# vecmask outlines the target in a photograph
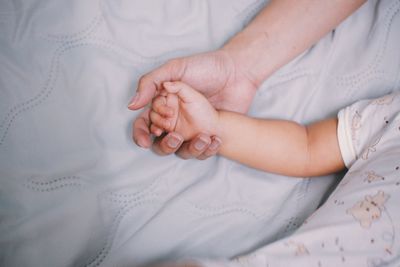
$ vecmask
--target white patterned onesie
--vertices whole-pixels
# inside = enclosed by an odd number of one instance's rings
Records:
[[[254,267],[299,266],[314,266],[318,267],[335,266],[365,266],[369,267],[382,266],[400,266],[400,216],[398,212],[400,203],[400,92],[396,92],[377,99],[360,101],[341,110],[338,115],[338,136],[341,152],[346,165],[349,170],[341,182],[325,203],[292,235],[268,245],[250,254],[236,258],[231,261],[199,261],[203,266],[250,266]]]

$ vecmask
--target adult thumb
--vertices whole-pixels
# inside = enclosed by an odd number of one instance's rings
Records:
[[[169,61],[156,69],[144,75],[139,79],[138,83],[138,87],[135,95],[132,99],[128,105],[128,109],[136,110],[141,108],[150,103],[154,96],[155,96],[156,92],[160,92],[162,88],[162,84],[167,81],[180,80],[182,73],[182,69],[184,69],[184,60],[179,59],[175,59]]]
[[[169,93],[177,94],[180,99],[185,102],[192,102],[196,99],[197,99],[200,93],[185,83],[176,81],[178,82],[164,82],[163,85],[164,89]]]
[[[148,74],[143,76],[139,79],[138,86],[138,87],[134,96],[131,100],[128,105],[128,108],[132,110],[136,110],[142,108],[149,103],[154,96],[158,88],[157,89],[157,84],[154,83],[152,78],[153,77]]]

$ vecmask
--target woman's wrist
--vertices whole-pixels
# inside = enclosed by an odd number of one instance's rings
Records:
[[[261,84],[269,75],[268,67],[265,63],[268,61],[265,59],[260,57],[261,54],[262,40],[258,38],[250,36],[246,36],[246,33],[241,32],[230,40],[230,41],[219,50],[226,55],[232,63],[234,67],[237,76],[242,76],[251,82],[257,89]],[[261,64],[264,65],[262,71],[257,67]]]
[[[249,25],[226,43],[221,49],[227,53],[233,61],[237,70],[243,74],[258,87],[261,83],[276,71],[306,50],[339,24],[365,2],[365,0],[360,0],[348,1],[344,0],[336,1],[324,1],[300,0],[295,3],[290,0],[271,0],[267,5],[255,18]]]

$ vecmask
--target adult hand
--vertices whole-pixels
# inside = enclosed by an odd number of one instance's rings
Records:
[[[216,109],[221,109],[243,113],[247,111],[255,94],[257,88],[257,84],[249,78],[240,66],[236,64],[228,52],[221,49],[216,51],[170,60],[165,64],[145,75],[140,78],[137,91],[135,96],[129,105],[129,109],[136,110],[142,108],[146,105],[151,102],[152,98],[162,89],[163,82],[170,81],[182,81],[188,84],[203,94]],[[187,142],[183,143],[183,138],[177,133],[173,132],[155,140],[153,147],[156,153],[161,155],[165,155],[176,152],[182,158],[194,158],[204,159],[217,153],[221,141],[218,137],[201,134],[192,140]],[[139,115],[133,125],[133,138],[136,144],[147,149],[151,146],[149,112],[146,110]]]

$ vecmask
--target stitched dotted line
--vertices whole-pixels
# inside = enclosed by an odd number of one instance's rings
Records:
[[[47,99],[52,91],[55,81],[58,75],[60,58],[63,53],[74,48],[85,46],[94,45],[117,54],[126,59],[126,54],[111,41],[99,38],[90,38],[96,41],[104,42],[102,44],[88,41],[83,43],[77,44],[77,43],[90,37],[91,32],[87,31],[84,36],[79,37],[74,40],[66,40],[62,46],[56,50],[51,63],[49,75],[41,91],[36,96],[29,100],[18,104],[11,108],[0,125],[0,129],[5,128],[0,139],[0,146],[3,144],[10,128],[17,116],[24,112],[37,106]],[[176,56],[176,53],[168,53],[160,57],[147,57],[149,58],[134,54],[135,60],[131,61],[139,61],[137,65],[150,61],[156,64],[165,61],[167,58]],[[94,27],[90,30],[94,31],[96,27]]]
[[[61,182],[59,181],[73,180],[77,180],[81,178],[77,176],[66,176],[64,177],[56,178],[52,180],[44,182],[34,181],[35,180],[28,181],[32,184],[38,185],[41,186],[50,185],[54,183]]]
[[[50,87],[50,82],[52,81],[53,77],[57,78],[58,70],[59,58],[64,52],[68,50],[68,45],[72,45],[72,42],[77,42],[85,39],[99,26],[104,17],[100,16],[94,18],[93,21],[97,21],[97,23],[94,23],[94,27],[90,27],[90,24],[87,29],[77,33],[71,36],[62,36],[59,38],[65,39],[67,42],[57,49],[53,57],[51,62],[49,75],[41,91],[36,96],[29,100],[25,102],[20,103],[11,108],[5,117],[0,125],[0,131],[7,124],[4,132],[0,140],[0,146],[2,145],[10,127],[16,117],[21,113],[29,109],[38,105],[46,99],[49,95],[52,90]],[[40,101],[39,102],[30,107],[26,107],[37,100]],[[49,92],[45,93],[48,86],[49,88]],[[53,72],[57,65],[56,73]],[[100,0],[98,3],[101,12],[100,4]],[[78,38],[79,35],[83,35],[82,36]],[[75,40],[71,41],[73,37]],[[9,123],[6,122],[10,119]],[[37,99],[43,98],[40,100]]]
[[[63,42],[67,40],[69,41],[73,41],[81,35],[85,36],[89,36],[100,24],[103,20],[103,15],[100,0],[97,1],[98,11],[98,15],[94,17],[86,28],[79,31],[75,33],[68,35],[62,35],[48,34],[47,36],[47,40],[49,40],[59,42]]]
[[[145,199],[149,196],[154,196],[152,195],[142,195],[144,196],[140,196],[129,200],[123,200],[111,199],[110,201],[114,203],[123,204],[133,203],[134,201],[134,203],[138,203],[144,199]]]
[[[259,216],[254,212],[246,208],[236,206],[230,207],[225,206],[219,207],[202,207],[196,204],[187,201],[187,205],[188,204],[203,213],[208,212],[212,214],[207,214],[203,216],[205,218],[219,216],[223,215],[237,212],[245,214],[250,216],[258,220],[259,220],[261,216]]]
[[[393,5],[389,7],[384,17],[387,18],[389,17],[389,20],[386,21],[385,26],[386,31],[384,35],[385,36],[383,40],[381,42],[379,46],[381,48],[376,55],[373,62],[368,65],[367,69],[372,69],[376,68],[376,65],[380,63],[386,50],[389,36],[390,28],[393,22],[394,18],[397,14],[399,11],[399,7],[397,6],[397,8],[393,13],[391,16],[390,14],[395,8],[399,3],[400,1],[396,1]],[[358,79],[356,78],[363,74],[359,74],[361,73],[357,74],[342,76],[341,79]]]
[[[116,43],[113,40],[96,37],[90,37],[89,41],[96,45],[106,47],[109,51],[113,52],[118,55],[125,59],[127,59],[138,64],[152,63],[153,64],[159,64],[163,63],[172,58],[180,57],[184,54],[194,54],[190,51],[181,52],[184,50],[174,51],[168,52],[158,56],[144,56],[122,48]]]
[[[60,35],[48,34],[46,38],[47,40],[52,41],[60,42],[64,42],[68,41],[69,42],[73,42],[75,41],[86,37],[93,33],[96,28],[101,24],[103,20],[103,16],[99,15],[100,16],[97,16],[93,19],[92,20],[86,28],[80,31],[70,35]]]
[[[301,220],[297,217],[290,217],[289,221],[288,219],[286,225],[283,231],[283,233],[286,233],[293,230],[293,229],[297,229],[301,224],[300,222]]]
[[[109,236],[102,249],[94,256],[92,260],[88,260],[88,262],[84,265],[85,267],[92,266],[100,266],[100,265],[104,260],[108,254],[112,246],[112,243],[115,237],[115,235],[122,220],[128,212],[132,209],[141,205],[148,204],[152,204],[159,203],[159,201],[153,200],[147,200],[149,201],[144,201],[135,203],[134,205],[130,205],[130,207],[128,204],[119,210],[113,222]]]
[[[66,176],[64,177],[60,177],[46,182],[32,181],[34,180],[28,181],[28,183],[24,185],[29,189],[39,192],[48,192],[60,189],[67,187],[76,186],[82,186],[82,184],[78,182],[75,181],[81,178],[80,177],[74,176]],[[61,181],[61,184],[57,184],[55,183],[60,183]]]
[[[36,96],[25,102],[20,103],[11,108],[3,120],[0,126],[0,131],[6,124],[6,127],[0,140],[0,146],[2,145],[10,127],[13,122],[17,116],[21,113],[41,104],[50,94],[52,90],[50,83],[55,81],[55,80],[58,75],[58,67],[60,58],[62,54],[71,48],[71,41],[67,41],[66,43],[57,49],[53,57],[51,62],[49,75],[42,89]],[[85,35],[80,37],[75,40],[77,42],[86,39],[92,32],[86,32]],[[33,102],[38,101],[37,104]],[[90,29],[93,31],[95,28]],[[52,80],[54,76],[54,81]],[[9,121],[7,125],[8,119]]]
[[[360,81],[364,81],[372,76],[375,78],[381,76],[385,75],[386,73],[383,71],[378,70],[374,68],[372,70],[372,68],[357,74],[357,77],[353,79],[351,78],[341,79],[340,77],[339,80],[337,82],[338,85],[343,86],[347,85],[352,86],[356,86],[358,85]]]
[[[155,179],[150,185],[141,192],[134,194],[120,194],[110,193],[114,197],[129,197],[136,196],[132,199],[128,200],[114,199],[109,199],[113,202],[125,204],[118,212],[113,221],[109,235],[102,249],[95,255],[93,259],[88,261],[84,266],[99,266],[104,260],[111,249],[112,241],[114,238],[118,228],[124,216],[130,212],[134,208],[146,204],[152,204],[161,202],[155,198],[146,200],[146,198],[157,195],[152,192],[145,192],[148,191],[154,190],[153,188],[157,186],[161,179]]]
[[[110,201],[114,203],[125,204],[134,202],[138,202],[144,199],[151,197],[157,198],[159,195],[160,194],[151,193],[147,193],[130,199],[110,199]]]
[[[115,198],[130,198],[140,196],[138,195],[148,194],[147,192],[152,190],[152,188],[157,187],[160,181],[160,179],[154,179],[147,187],[140,192],[131,193],[129,194],[124,194],[112,192],[110,193],[110,197]]]
[[[34,187],[34,186],[27,184],[25,185],[27,188],[37,192],[47,192],[54,191],[60,189],[62,189],[68,187],[78,187],[83,186],[79,183],[64,183],[66,184],[62,184],[54,186],[47,188]]]
[[[297,78],[297,76],[304,76],[309,75],[316,74],[315,71],[310,68],[299,67],[285,73],[279,73],[276,75],[276,79],[283,80]],[[279,82],[281,82],[280,80]]]
[[[369,75],[365,75],[365,78],[360,78],[362,79],[358,82],[355,82],[355,81],[348,84],[352,90],[348,90],[346,93],[346,97],[352,99],[354,96],[359,90],[356,89],[366,88],[365,87],[366,83],[367,85],[371,83],[372,81],[377,80],[378,80],[386,75],[385,74],[384,72],[379,72],[375,71]],[[346,86],[346,84],[344,83],[340,86]]]
[[[279,75],[275,77],[276,81],[272,82],[265,87],[269,88],[269,89],[280,85],[300,78],[310,76],[315,74],[314,70],[303,68],[299,68],[284,74]],[[267,90],[263,90],[259,92],[259,95],[263,95],[266,91]],[[268,89],[268,94],[269,92],[269,90]]]
[[[400,1],[397,1],[391,5],[386,13],[385,18],[390,18],[386,21],[385,25],[386,31],[384,34],[385,37],[381,40],[379,47],[381,47],[381,48],[377,53],[372,63],[369,64],[366,68],[366,72],[370,73],[375,71],[376,65],[381,63],[382,59],[387,47],[387,44],[389,36],[390,28],[393,22],[394,18],[397,14],[399,11],[398,3],[399,5]],[[365,76],[365,74],[363,73],[359,73],[355,74],[351,74],[342,76],[337,78],[339,80],[338,83],[343,85],[352,82],[351,80],[358,79],[359,79]]]
[[[0,139],[0,146],[2,145],[5,139],[10,128],[17,116],[26,111],[41,104],[45,99],[47,99],[51,92],[51,82],[55,82],[55,78],[52,77],[57,77],[58,69],[54,66],[57,65],[58,67],[59,61],[58,55],[62,49],[58,49],[55,56],[52,61],[49,76],[44,86],[40,92],[36,96],[29,100],[21,103],[13,107],[6,115],[2,125],[0,125],[0,130],[5,124],[5,129]]]
[[[13,113],[18,112],[18,110],[22,108],[27,105],[28,105],[42,97],[45,93],[46,89],[49,85],[54,75],[54,66],[58,60],[57,56],[59,55],[62,48],[58,48],[55,53],[56,56],[53,56],[50,67],[50,70],[49,75],[41,91],[36,96],[29,100],[25,102],[20,103],[11,108],[3,120],[2,124],[0,125],[0,129],[2,129],[6,123],[9,118]]]
[[[45,101],[49,96],[52,92],[54,88],[53,88],[59,72],[59,67],[61,55],[68,51],[78,47],[91,46],[96,46],[115,53],[121,56],[125,56],[121,52],[117,50],[113,47],[111,47],[106,44],[101,44],[92,42],[88,41],[90,42],[86,42],[75,44],[70,44],[66,46],[63,46],[56,50],[55,56],[53,58],[50,69],[49,76],[45,84],[40,92],[36,96],[29,100],[16,105],[8,112],[3,121],[2,125],[0,125],[0,131],[3,127],[4,129],[3,133],[0,139],[0,146],[3,144],[11,126],[14,122],[17,117],[22,113],[36,107]]]
[[[48,86],[54,75],[54,69],[55,69],[54,65],[58,65],[60,56],[67,51],[73,48],[76,48],[80,46],[96,45],[100,47],[115,53],[125,58],[126,54],[119,49],[117,47],[113,41],[105,39],[97,38],[90,38],[89,42],[83,43],[77,43],[82,41],[89,36],[84,36],[80,38],[73,41],[68,41],[61,47],[56,50],[56,55],[53,59],[51,65],[49,76],[41,92],[33,98],[25,102],[15,105],[8,113],[0,126],[0,130],[3,127],[9,117],[21,107],[29,104],[35,101],[43,95],[46,88],[44,88]],[[148,58],[139,55],[135,55],[137,61],[142,61],[138,63],[141,63],[151,61],[158,63],[164,61],[158,57]],[[103,44],[98,43],[94,42],[90,42],[90,40],[103,42]]]
[[[95,42],[96,41],[102,43],[109,48],[109,50],[123,57],[123,58],[130,57],[136,58],[133,61],[139,62],[140,64],[149,62],[153,62],[155,64],[159,64],[165,61],[166,60],[161,57],[157,56],[158,57],[145,57],[135,53],[134,55],[132,52],[121,49],[113,40],[96,37],[94,37],[90,38],[90,40]],[[168,56],[170,54],[175,55],[175,53],[167,53]]]

